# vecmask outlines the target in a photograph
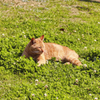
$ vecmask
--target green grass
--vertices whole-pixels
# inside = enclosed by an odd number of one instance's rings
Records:
[[[57,100],[55,99],[62,100],[96,100],[96,98],[100,99],[100,33],[100,3],[75,0],[50,0],[46,2],[38,2],[27,0],[18,4],[9,0],[9,2],[4,2],[1,0],[0,3],[0,100]],[[44,42],[51,42],[66,46],[76,51],[80,56],[80,60],[83,65],[79,67],[71,65],[65,65],[60,62],[55,62],[54,59],[50,60],[47,64],[38,67],[36,62],[32,58],[26,59],[23,57],[21,55],[25,47],[28,43],[32,37],[37,38],[44,34],[45,37]]]

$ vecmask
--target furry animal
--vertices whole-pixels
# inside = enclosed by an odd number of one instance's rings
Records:
[[[48,60],[52,58],[53,57],[57,58],[56,59],[56,61],[60,61],[58,60],[61,59],[61,61],[69,63],[67,64],[71,63],[75,65],[80,66],[81,64],[82,63],[78,60],[79,56],[76,52],[72,50],[67,47],[59,45],[60,44],[50,43],[45,43],[43,42],[44,38],[44,35],[43,35],[39,38],[32,38],[31,40],[26,47],[23,53],[22,52],[22,57],[24,54],[26,58],[31,57],[37,61],[39,65],[38,66],[42,65],[40,64],[45,64],[46,62],[46,60]]]

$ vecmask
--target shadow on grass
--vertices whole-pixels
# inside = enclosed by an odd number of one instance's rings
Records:
[[[80,56],[88,61],[92,61],[93,62],[97,60],[100,60],[100,51],[98,50],[90,50],[92,51],[85,52]]]
[[[100,0],[80,0],[78,1],[82,1],[89,2],[100,3]]]

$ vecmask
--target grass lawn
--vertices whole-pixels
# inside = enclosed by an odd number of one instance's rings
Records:
[[[100,0],[82,0],[84,1],[78,0],[0,0],[0,100],[58,100],[100,100]],[[36,66],[38,65],[32,58],[26,59],[23,57],[21,55],[24,49],[29,42],[32,37],[37,38],[44,34],[44,42],[51,42],[59,44],[64,46],[68,46],[71,49],[75,50],[80,56],[79,58],[83,65],[79,67],[80,66],[75,66],[71,64],[69,65],[62,64],[60,61],[56,63],[53,58],[46,64],[39,66],[41,67]]]

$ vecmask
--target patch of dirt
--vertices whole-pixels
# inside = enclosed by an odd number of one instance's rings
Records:
[[[100,2],[100,0],[90,0],[92,1],[96,1]]]
[[[43,7],[42,2],[38,2],[31,0],[30,1],[26,0],[0,0],[1,3],[2,1],[2,3],[7,5],[10,6],[17,6],[15,7],[19,6],[23,6],[28,5],[28,6],[37,7],[38,6],[39,7]]]
[[[70,12],[71,10],[70,15],[79,15],[79,10],[77,8],[73,7],[71,7]]]
[[[70,18],[70,21],[73,22],[85,23],[87,22],[85,21],[84,21],[80,18]]]
[[[90,0],[92,1],[96,1],[100,2],[100,0]]]
[[[84,15],[89,16],[88,10],[79,10],[77,7],[83,8],[82,7],[77,5],[73,5],[72,7],[71,5],[70,14],[71,16],[75,15],[84,14],[82,15],[86,14]]]

